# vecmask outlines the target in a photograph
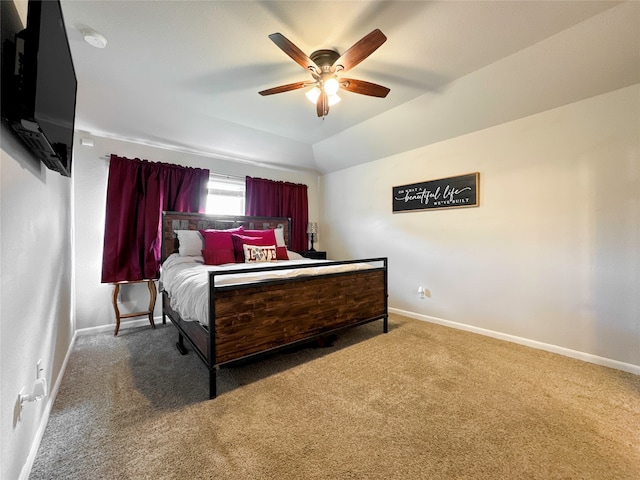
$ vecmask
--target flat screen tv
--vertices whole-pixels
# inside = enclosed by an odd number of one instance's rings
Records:
[[[15,35],[15,50],[13,74],[11,81],[11,94],[3,99],[3,115],[13,130],[34,154],[49,168],[58,172],[64,176],[71,176],[77,81],[61,7],[59,0],[48,0],[42,1],[30,0],[28,4],[27,27]]]

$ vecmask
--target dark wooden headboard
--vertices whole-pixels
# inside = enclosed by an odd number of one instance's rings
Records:
[[[242,226],[246,229],[255,230],[264,230],[282,228],[286,245],[289,246],[289,235],[291,224],[291,218],[281,217],[244,216],[210,215],[198,213],[189,213],[164,211],[162,215],[162,262],[171,254],[177,251],[177,241],[174,230],[198,230],[215,229],[222,230]]]

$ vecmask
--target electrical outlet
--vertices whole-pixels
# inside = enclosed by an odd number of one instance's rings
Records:
[[[20,391],[18,395],[17,403],[16,404],[17,416],[17,420],[20,421],[22,420],[22,412],[25,394],[25,389],[23,386]],[[14,417],[15,419],[16,414],[15,410],[14,413]]]
[[[419,286],[417,292],[420,299],[430,298],[431,297],[431,293],[429,289],[422,286]]]

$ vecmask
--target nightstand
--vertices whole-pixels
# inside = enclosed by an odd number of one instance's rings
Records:
[[[129,318],[141,316],[148,316],[151,327],[156,329],[153,316],[157,293],[154,281],[153,279],[144,279],[146,280],[115,282],[112,298],[112,301],[116,317],[116,325],[114,333],[114,336],[117,336],[120,326],[120,320],[124,318]],[[148,310],[144,311],[136,312],[125,314],[121,314],[118,307],[118,293],[122,284],[145,283],[147,283],[150,298],[149,299],[149,303]]]
[[[311,259],[319,259],[326,260],[327,258],[327,252],[325,251],[305,251],[300,253],[303,257]]]

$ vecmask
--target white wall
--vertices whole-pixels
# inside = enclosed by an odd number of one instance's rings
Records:
[[[332,258],[389,256],[390,306],[425,318],[448,321],[511,335],[640,367],[640,85],[636,85],[508,123],[323,176],[322,239]],[[391,209],[391,187],[480,171],[480,207],[392,214]],[[429,296],[421,301],[416,293],[419,284],[428,289]]]
[[[37,403],[28,403],[23,410],[22,420],[18,420],[18,395],[23,386],[30,393],[36,378],[36,363],[42,358],[45,377],[51,390],[57,381],[72,340],[74,331],[71,313],[72,279],[72,214],[71,190],[72,180],[47,169],[31,156],[6,129],[3,123],[0,171],[0,360],[0,479],[18,479],[25,466],[35,440],[43,431],[51,397]]]
[[[109,284],[101,284],[101,277],[106,191],[108,176],[109,154],[115,154],[129,158],[138,158],[156,162],[164,162],[209,169],[213,173],[240,176],[249,176],[308,184],[309,218],[318,220],[319,216],[319,190],[317,173],[282,169],[272,169],[245,163],[237,163],[112,139],[76,132],[76,139],[74,167],[75,237],[76,269],[76,294],[75,311],[78,329],[107,326],[111,330],[115,324],[115,316],[111,301],[113,287]],[[141,284],[121,287],[122,302],[120,306],[122,313],[145,310],[148,304],[148,290]],[[83,138],[93,138],[94,147],[81,146],[79,142]],[[159,296],[155,311],[155,318],[161,317],[161,302]],[[124,328],[130,322],[140,321],[124,319],[120,325]]]

